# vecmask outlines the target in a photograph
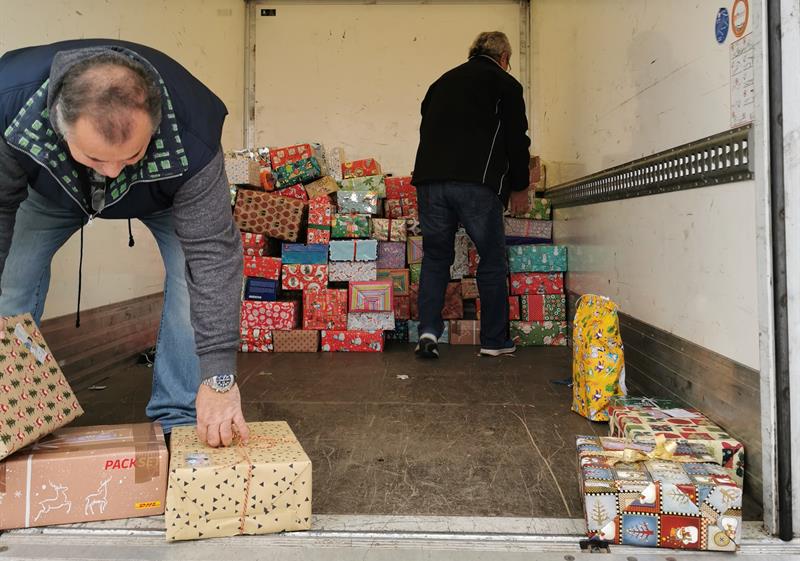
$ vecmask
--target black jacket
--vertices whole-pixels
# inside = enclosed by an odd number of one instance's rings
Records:
[[[477,56],[444,74],[431,85],[422,103],[422,120],[420,128],[420,139],[413,175],[413,183],[418,186],[437,181],[458,181],[484,184],[499,194],[505,205],[511,191],[524,190],[529,184],[529,149],[530,143],[522,85],[489,57]]]

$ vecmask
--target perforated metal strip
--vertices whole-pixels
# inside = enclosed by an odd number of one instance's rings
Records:
[[[741,181],[752,179],[753,175],[749,152],[751,125],[747,125],[671,149],[567,183],[559,185],[547,191],[547,198],[551,200],[554,207],[565,207],[583,205]]]

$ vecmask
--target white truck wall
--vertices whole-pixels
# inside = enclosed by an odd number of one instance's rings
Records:
[[[213,90],[227,105],[229,112],[222,138],[225,149],[241,147],[243,119],[244,2],[240,0],[115,0],[102,2],[95,0],[44,0],[33,2],[22,0],[0,0],[0,53],[27,46],[69,39],[106,37],[142,43],[158,49],[173,57]],[[97,221],[85,231],[82,309],[88,309],[161,291],[163,286],[163,268],[156,244],[147,229],[138,221],[132,222],[137,245],[129,250],[126,221]],[[46,318],[75,312],[78,264],[78,238],[76,234],[56,255],[53,263],[51,287],[45,310]]]

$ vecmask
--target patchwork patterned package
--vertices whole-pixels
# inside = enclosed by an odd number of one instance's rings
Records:
[[[377,280],[375,281],[358,281],[350,282],[348,299],[350,312],[389,312],[393,311],[393,282],[390,280]]]
[[[393,312],[361,312],[357,313],[350,313],[347,317],[347,330],[352,331],[390,331],[394,329],[395,325],[395,317]]]
[[[401,269],[406,267],[406,242],[384,242],[382,241],[378,243],[378,252],[377,267],[383,269]]]
[[[277,167],[273,167],[273,173],[276,189],[281,189],[293,185],[301,183],[307,183],[322,176],[320,164],[314,156],[293,162],[289,162]]]
[[[343,179],[340,183],[340,190],[349,191],[368,191],[376,193],[378,198],[384,198],[386,194],[385,189],[384,177],[381,175],[375,175],[373,176]]]
[[[290,330],[296,327],[297,321],[297,311],[295,302],[269,302],[243,301],[241,312],[241,329],[254,328],[258,328],[270,330]]]
[[[376,331],[372,332],[364,331],[351,331],[323,330],[321,333],[321,348],[323,352],[382,352],[384,347],[383,331]]]
[[[372,218],[372,238],[380,241],[403,242],[407,241],[407,230],[405,220],[388,218],[386,219]]]
[[[279,278],[282,264],[281,258],[270,257],[244,256],[243,260],[243,271],[245,276],[276,280]]]
[[[422,263],[423,257],[423,238],[420,236],[410,236],[407,240],[407,260],[409,264]]]
[[[373,176],[381,174],[381,165],[374,159],[370,158],[368,159],[364,159],[346,162],[341,164],[343,178],[354,178],[368,176]]]
[[[319,346],[319,332],[315,330],[293,330],[289,331],[275,331],[273,335],[274,339],[274,352],[279,353],[317,353]]]
[[[307,291],[303,293],[303,329],[309,330],[314,329],[318,330],[325,329],[347,329],[347,310],[348,294],[346,289],[335,289],[323,288],[315,291]]]
[[[520,319],[523,321],[566,321],[566,296],[553,294],[549,295],[527,294],[519,297],[514,297],[520,299]]]
[[[248,190],[240,190],[237,195],[234,211],[236,223],[240,230],[250,232],[262,234],[285,241],[294,241],[298,239],[306,206],[302,201],[265,192]]]
[[[393,282],[394,296],[407,296],[409,293],[409,273],[408,269],[378,269],[377,274],[377,280],[390,280]]]
[[[330,261],[375,261],[377,258],[377,240],[354,239],[356,240],[350,240],[332,240],[329,246],[329,257]]]
[[[331,227],[331,237],[335,239],[366,238],[370,237],[371,227],[371,223],[370,216],[363,214],[334,214],[332,218]]]
[[[565,346],[567,343],[567,322],[533,322],[511,321],[510,326],[511,339],[515,341],[516,345],[521,347],[532,346]]]
[[[331,262],[329,265],[329,282],[374,281],[377,277],[376,263],[374,261],[366,262]]]
[[[550,245],[520,245],[507,247],[509,262],[509,269],[511,273],[526,272],[562,272],[567,271],[567,250],[566,246]]]
[[[328,265],[314,265],[284,264],[282,268],[282,288],[286,290],[299,291],[297,290],[310,291],[319,290],[326,287],[328,282]]]
[[[564,294],[564,277],[563,273],[510,273],[510,292],[515,295],[534,294]]]
[[[341,190],[336,193],[337,197],[337,205],[340,213],[357,213],[373,215],[378,213],[378,200],[377,193],[370,191],[351,191]]]

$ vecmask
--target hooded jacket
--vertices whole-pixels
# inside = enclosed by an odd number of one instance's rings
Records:
[[[178,63],[159,51],[134,43],[104,39],[69,41],[11,51],[0,58],[0,257],[0,274],[10,247],[17,207],[25,198],[29,186],[59,207],[75,210],[81,225],[95,218],[123,219],[145,217],[170,208],[186,260],[186,280],[189,288],[191,315],[202,378],[235,371],[242,264],[241,240],[229,209],[230,201],[220,142],[222,127],[227,111],[222,101]],[[56,134],[48,115],[65,74],[77,63],[100,54],[131,58],[141,63],[162,89],[162,120],[141,161],[125,168],[117,178],[106,179],[105,206],[99,214],[92,209],[87,193],[88,170],[71,158],[66,143]]]

